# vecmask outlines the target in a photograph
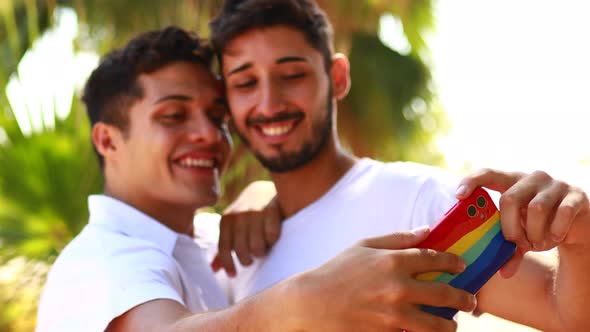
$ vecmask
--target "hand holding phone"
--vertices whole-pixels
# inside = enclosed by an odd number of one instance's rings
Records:
[[[516,250],[516,244],[506,240],[502,234],[499,211],[487,192],[481,188],[477,188],[469,197],[456,203],[441,219],[432,229],[428,237],[416,247],[421,248],[426,248],[453,253],[464,258],[467,268],[461,273],[455,275],[442,272],[434,272],[417,275],[417,280],[444,282],[454,287],[476,294],[483,286],[512,256]],[[420,306],[424,311],[450,319],[457,313],[456,309],[425,306]]]

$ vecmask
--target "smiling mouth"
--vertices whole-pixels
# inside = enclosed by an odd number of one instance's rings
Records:
[[[288,133],[294,128],[295,124],[295,122],[290,122],[292,123],[282,124],[275,124],[267,126],[259,126],[260,129],[262,133],[266,136],[275,137],[284,135]]]
[[[194,168],[203,169],[213,169],[217,168],[217,161],[213,158],[201,158],[189,157],[185,157],[179,159],[175,161],[176,164],[184,168],[191,169],[196,169]]]
[[[296,126],[303,118],[304,116],[302,112],[293,112],[291,113],[283,113],[279,114],[272,119],[264,118],[258,118],[248,121],[248,125],[252,126],[261,132],[264,136],[272,138],[277,137],[284,136],[291,132]]]

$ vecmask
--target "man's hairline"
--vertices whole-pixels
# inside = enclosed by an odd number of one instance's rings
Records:
[[[252,26],[245,29],[239,32],[234,35],[229,39],[224,42],[222,49],[214,51],[218,59],[218,63],[223,79],[227,78],[223,72],[223,58],[226,53],[227,47],[231,42],[249,32],[255,30],[262,30],[274,28],[279,27],[285,27],[296,31],[302,34],[304,39],[308,46],[315,50],[319,52],[323,60],[325,56],[323,52],[320,48],[316,48],[308,39],[304,29],[300,28],[293,24],[285,23],[281,22],[267,25]],[[328,40],[327,50],[330,54],[330,61],[332,61],[337,53],[334,50],[332,45],[330,45],[330,40]],[[328,72],[331,68],[324,68]]]

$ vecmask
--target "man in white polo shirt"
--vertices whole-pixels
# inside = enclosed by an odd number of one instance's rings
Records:
[[[226,125],[227,110],[219,86],[211,73],[212,51],[198,39],[179,29],[171,28],[141,34],[121,49],[108,54],[92,74],[85,88],[84,99],[92,126],[92,140],[104,173],[104,194],[89,197],[90,220],[88,225],[63,251],[51,269],[39,306],[37,331],[264,331],[305,330],[328,331],[391,331],[391,275],[406,274],[408,281],[413,274],[435,271],[460,272],[464,267],[461,260],[454,255],[407,249],[424,239],[428,232],[424,229],[366,240],[351,247],[319,268],[302,273],[276,285],[256,296],[230,307],[209,266],[206,252],[209,239],[193,227],[193,216],[197,208],[214,204],[219,196],[219,177],[227,165],[231,145]],[[473,298],[465,292],[440,284],[419,292],[425,297],[460,310],[473,310]],[[447,320],[432,318],[415,330],[453,331],[456,326]],[[404,261],[405,270],[394,269]],[[361,264],[370,268],[356,269]]]

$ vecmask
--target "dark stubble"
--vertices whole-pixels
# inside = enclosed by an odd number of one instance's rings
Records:
[[[266,157],[259,152],[253,149],[245,134],[236,128],[236,132],[242,141],[266,169],[274,173],[281,173],[293,171],[305,165],[314,159],[326,146],[332,131],[332,115],[333,111],[332,102],[332,89],[330,89],[326,104],[326,109],[325,116],[312,124],[312,134],[311,138],[303,143],[298,151],[280,151],[278,156],[274,157]],[[290,116],[290,114],[297,114],[303,112],[295,112],[288,114],[282,113],[272,118],[258,119],[254,121],[271,122],[283,119]]]

